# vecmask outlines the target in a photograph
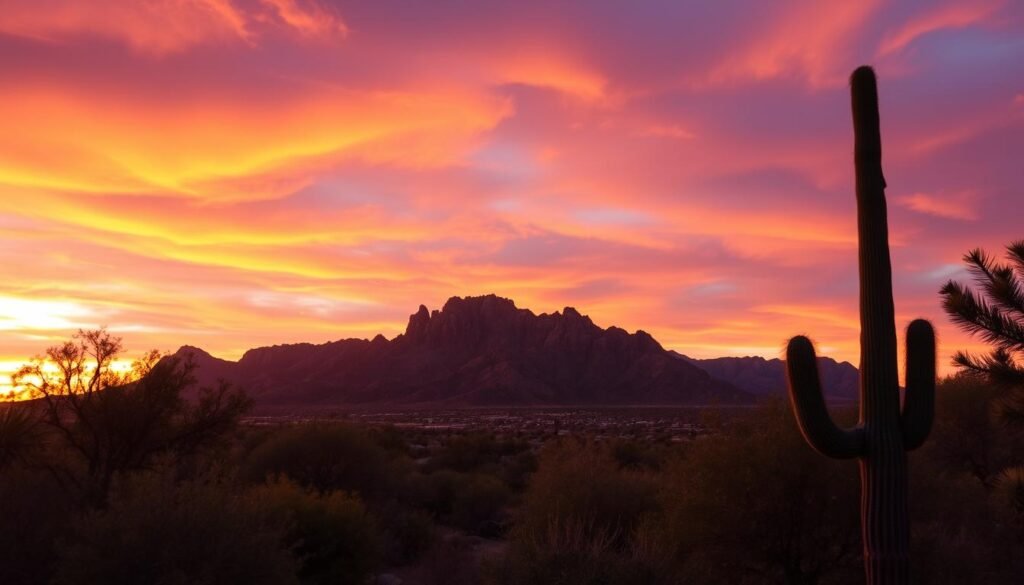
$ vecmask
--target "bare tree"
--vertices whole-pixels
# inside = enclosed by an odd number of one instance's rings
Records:
[[[252,402],[243,393],[222,382],[214,388],[201,388],[194,402],[187,401],[182,393],[196,383],[193,362],[151,351],[134,362],[130,370],[119,372],[114,366],[123,349],[122,340],[103,329],[79,332],[70,340],[50,348],[12,375],[13,384],[26,389],[39,403],[39,421],[49,432],[49,439],[63,456],[44,464],[65,489],[72,491],[88,504],[104,506],[113,480],[119,473],[147,469],[160,454],[188,455],[197,452],[232,429]]]

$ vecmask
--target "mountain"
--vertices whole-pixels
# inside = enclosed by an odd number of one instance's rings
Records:
[[[752,402],[752,396],[669,352],[643,330],[630,334],[618,327],[601,328],[569,306],[561,312],[539,315],[516,307],[512,300],[493,296],[450,298],[440,311],[429,311],[424,305],[410,317],[405,333],[389,340],[380,335],[372,339],[345,339],[317,345],[305,343],[249,349],[238,362],[217,359],[200,349],[186,346],[177,352],[194,360],[200,383],[208,384],[222,378],[247,390],[259,406],[374,405],[549,405],[728,404]]]
[[[760,357],[726,357],[710,359],[695,359],[676,353],[678,357],[703,369],[716,378],[728,382],[749,393],[759,397],[775,395],[785,396],[787,387],[785,361],[778,359],[767,359]],[[819,373],[826,398],[835,401],[850,401],[859,399],[859,370],[848,362],[839,362],[827,357],[818,357]]]

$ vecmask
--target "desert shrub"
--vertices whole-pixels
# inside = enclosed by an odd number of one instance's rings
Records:
[[[369,436],[365,430],[341,424],[311,424],[280,429],[243,457],[241,476],[249,482],[260,483],[268,478],[283,475],[306,487],[325,492],[339,490],[357,493],[366,500],[377,500],[392,497],[401,487],[401,477],[406,472],[407,460],[389,453]]]
[[[500,438],[492,434],[482,433],[473,433],[465,435],[457,435],[450,438],[434,455],[430,463],[430,469],[446,469],[461,472],[479,471],[497,473],[503,458],[517,455],[528,449],[528,445],[521,440]]]
[[[285,545],[285,533],[268,515],[219,481],[197,481],[178,484],[164,475],[149,474],[143,477],[135,477],[114,489],[107,510],[89,512],[77,522],[75,530],[62,550],[54,582],[67,585],[103,583],[109,585],[147,583],[157,585],[211,585],[223,583],[279,584],[296,583],[296,561]]]
[[[953,474],[937,472],[923,461],[913,461],[910,504],[912,516],[911,548],[915,576],[919,583],[933,585],[952,585],[962,583],[1010,584],[1019,582],[1019,575],[1024,574],[1024,542],[1019,540],[1001,502],[993,500],[987,490],[969,474],[960,472]]]
[[[619,440],[614,442],[611,448],[614,459],[621,468],[656,471],[661,469],[669,455],[670,451],[665,445],[654,442],[644,442],[632,440]]]
[[[995,483],[995,493],[998,502],[1011,511],[1013,520],[1018,523],[1024,520],[1024,468],[1018,467],[1012,467],[1001,472]]]
[[[514,528],[510,534],[510,550],[506,558],[489,571],[492,580],[501,583],[567,584],[572,583],[659,583],[668,578],[662,567],[650,562],[653,557],[642,550],[644,526],[658,508],[655,483],[649,475],[621,468],[607,448],[593,443],[568,440],[552,444],[542,451],[537,471],[532,478]]]
[[[395,455],[406,456],[410,454],[410,444],[401,430],[391,425],[386,426],[376,427],[369,429],[369,435],[372,440],[385,450]]]
[[[50,475],[42,471],[25,469],[16,464],[0,472],[0,517],[2,524],[0,531],[0,583],[14,583],[27,585],[47,583],[50,579],[57,550],[57,542],[68,535],[70,520],[75,511],[59,486]]]
[[[537,456],[531,450],[525,450],[514,455],[509,455],[502,458],[501,463],[501,467],[498,473],[498,477],[512,490],[516,492],[522,492],[528,484],[530,476],[536,471],[538,464]]]
[[[931,436],[923,448],[911,455],[910,511],[912,516],[912,548],[916,574],[921,583],[941,585],[967,582],[1016,583],[1024,572],[1024,530],[1014,497],[1012,475],[1022,453],[1019,434],[1001,424],[996,407],[1000,393],[980,376],[959,375],[941,382],[937,388],[936,417]]]
[[[844,583],[856,581],[860,566],[859,485],[857,466],[819,456],[806,445],[787,406],[774,402],[733,423],[727,434],[702,438],[688,448],[685,459],[669,467],[660,492],[665,511],[663,542],[671,543],[687,575],[703,583]]]
[[[449,520],[451,524],[473,534],[492,537],[500,535],[503,529],[505,511],[511,499],[511,491],[499,480],[486,474],[472,474],[464,476],[463,481],[456,491]]]
[[[420,475],[415,478],[411,491],[416,494],[415,500],[417,505],[431,513],[435,518],[447,518],[451,514],[459,485],[463,474],[449,470],[442,470]]]
[[[941,381],[936,392],[936,413],[932,433],[920,452],[923,458],[934,462],[939,472],[950,473],[962,472],[968,474],[990,489],[1003,469],[1024,463],[1024,435],[1000,423],[996,407],[1000,399],[1000,390],[977,375],[963,374]]]
[[[645,515],[657,508],[655,485],[652,476],[620,468],[606,447],[593,443],[567,439],[551,445],[542,451],[539,467],[526,493],[519,525],[522,534],[527,532],[534,538],[548,534],[553,526],[575,526],[586,529],[586,536],[596,540],[606,540],[614,547],[623,547]]]
[[[436,543],[436,529],[431,515],[426,511],[408,506],[399,502],[393,501],[377,505],[373,511],[378,526],[381,532],[384,559],[390,565],[406,565],[418,559]]]
[[[299,562],[298,576],[303,584],[320,584],[357,585],[364,582],[381,561],[383,542],[375,522],[358,498],[342,492],[319,494],[303,488],[288,480],[279,479],[253,490],[250,495],[257,508],[269,512],[280,524],[288,527],[287,540]]]
[[[461,473],[448,470],[442,470],[421,476],[417,481],[416,488],[418,505],[432,514],[439,522],[460,528],[470,533],[485,536],[497,536],[502,530],[505,523],[505,512],[513,497],[512,491],[500,480],[491,475],[480,473]]]

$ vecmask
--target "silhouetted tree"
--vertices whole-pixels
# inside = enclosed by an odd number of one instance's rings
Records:
[[[1020,364],[1024,356],[1024,239],[1007,246],[1009,263],[1000,263],[981,249],[974,249],[963,256],[980,290],[974,290],[967,285],[951,280],[942,287],[943,307],[955,323],[968,332],[981,338],[993,346],[991,353],[985,356],[976,356],[962,351],[955,354],[954,361],[965,369],[983,374],[989,381],[1005,390],[1006,394],[1000,402],[1000,414],[1007,423],[1024,427],[1024,365]]]
[[[1024,239],[1007,245],[1008,263],[1001,263],[981,249],[970,250],[964,257],[978,289],[951,280],[942,287],[943,306],[954,322],[973,335],[978,336],[993,346],[992,352],[984,356],[973,355],[962,351],[954,355],[954,362],[965,370],[981,375],[999,393],[994,401],[996,414],[1011,432],[1024,432],[1024,366],[1021,361],[1024,357]],[[987,483],[994,487],[1006,506],[1015,514],[1017,520],[1024,525],[1024,467],[1008,466]]]
[[[87,504],[104,505],[113,479],[120,473],[148,468],[158,454],[194,454],[232,429],[250,405],[250,400],[241,392],[223,383],[214,388],[202,388],[194,402],[187,401],[182,393],[195,384],[193,363],[151,351],[135,362],[130,370],[122,373],[116,370],[115,362],[122,350],[122,340],[101,329],[92,331],[80,331],[70,340],[50,348],[14,374],[12,381],[39,400],[39,419],[61,456],[42,462],[64,488]]]

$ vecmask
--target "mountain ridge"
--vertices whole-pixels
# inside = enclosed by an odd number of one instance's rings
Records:
[[[674,352],[679,357],[703,369],[716,378],[727,381],[756,396],[785,396],[787,389],[785,362],[777,358],[767,359],[760,356],[724,357],[701,359],[693,358]],[[848,362],[841,362],[825,356],[818,356],[818,365],[823,391],[829,401],[853,401],[859,398],[859,370]]]
[[[667,351],[645,331],[630,333],[618,327],[601,328],[574,308],[566,307],[560,312],[537,314],[495,294],[475,297],[451,297],[440,310],[429,311],[423,304],[410,317],[405,332],[390,340],[379,334],[372,339],[342,339],[321,344],[301,343],[251,348],[236,362],[216,358],[198,347],[184,346],[174,354],[194,361],[199,382],[205,386],[223,379],[245,388],[259,405],[433,405],[456,406],[541,405],[652,405],[745,404],[754,401],[754,396]]]

